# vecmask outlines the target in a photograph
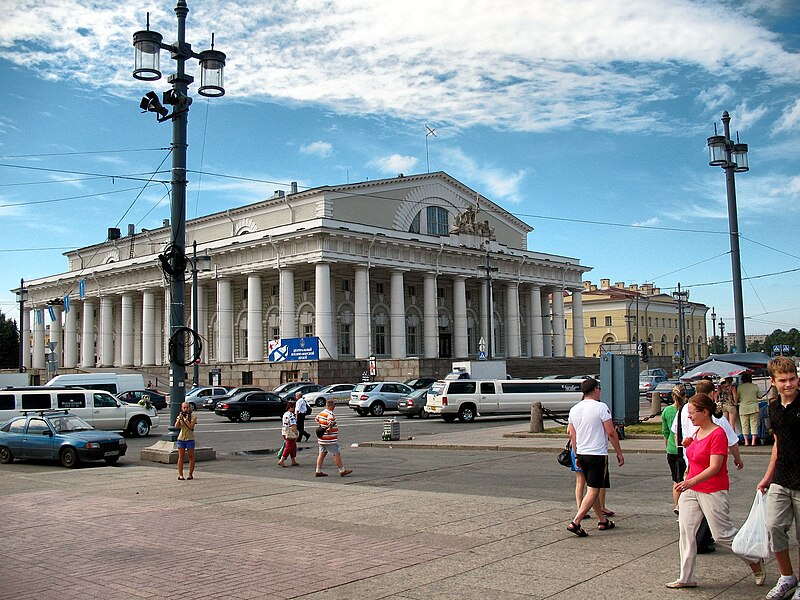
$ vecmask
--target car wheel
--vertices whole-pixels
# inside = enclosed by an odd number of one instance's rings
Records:
[[[239,421],[244,422],[249,422],[252,417],[251,413],[246,410],[244,410],[239,413]]]
[[[75,468],[79,463],[79,459],[77,453],[75,449],[70,447],[62,449],[60,456],[60,460],[62,465],[67,468]]]
[[[422,408],[419,413],[419,417],[422,419],[427,419],[430,417],[430,413],[429,413],[423,408]]]
[[[104,459],[107,464],[112,465],[116,464],[119,460],[119,456],[114,456],[110,457],[105,457]]]
[[[320,407],[321,407],[325,406],[326,400],[324,397],[318,397],[315,401],[315,406]]]
[[[456,418],[456,415],[450,414],[444,414],[443,413],[442,418],[445,422],[450,423],[454,422]]]
[[[465,404],[459,409],[458,417],[461,422],[470,422],[474,421],[475,417],[475,407],[470,404]]]
[[[356,409],[357,414],[362,417],[367,416],[368,412],[367,410],[362,408],[357,408],[359,409]]]
[[[370,409],[370,413],[372,416],[379,417],[383,415],[385,410],[385,406],[382,402],[378,401],[373,404]]]
[[[150,423],[144,418],[141,417],[134,420],[131,424],[129,428],[131,434],[137,437],[145,437],[149,435],[150,429]]]
[[[0,447],[0,463],[4,464],[8,464],[13,462],[14,458],[12,453],[9,448],[2,446],[4,447]]]

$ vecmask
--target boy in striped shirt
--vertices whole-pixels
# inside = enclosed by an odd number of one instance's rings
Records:
[[[344,468],[338,444],[338,428],[334,414],[335,402],[333,399],[328,399],[326,403],[326,408],[317,415],[315,419],[319,426],[325,428],[324,434],[318,438],[319,452],[316,464],[315,477],[324,477],[328,475],[322,471],[322,467],[325,457],[329,452],[332,456],[341,477],[345,477],[352,473],[352,470]]]

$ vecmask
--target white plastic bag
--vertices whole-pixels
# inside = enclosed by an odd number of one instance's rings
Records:
[[[767,496],[756,490],[755,498],[748,517],[733,539],[732,548],[734,553],[766,559],[771,557],[768,539],[766,522],[767,502]]]

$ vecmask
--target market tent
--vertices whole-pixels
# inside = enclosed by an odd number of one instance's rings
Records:
[[[681,381],[687,381],[704,378],[709,376],[722,378],[729,377],[733,377],[742,373],[752,370],[745,366],[718,360],[711,360],[697,366],[680,377]]]

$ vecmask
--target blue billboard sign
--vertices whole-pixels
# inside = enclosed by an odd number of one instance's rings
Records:
[[[269,343],[269,354],[268,358],[270,362],[300,361],[307,360],[319,360],[319,337],[302,337],[300,338],[283,338],[279,340],[274,340]]]

